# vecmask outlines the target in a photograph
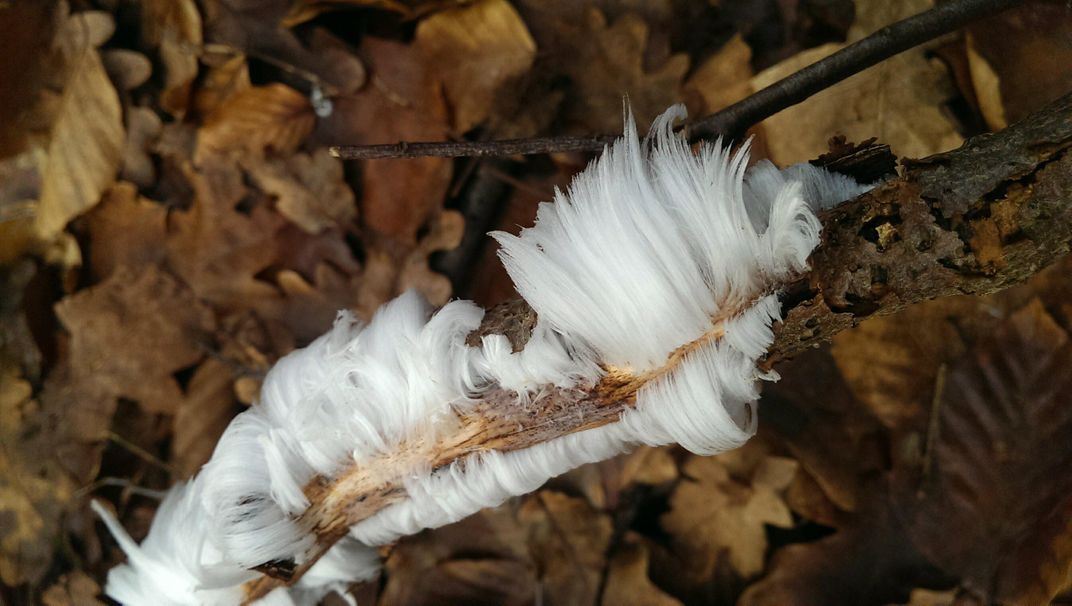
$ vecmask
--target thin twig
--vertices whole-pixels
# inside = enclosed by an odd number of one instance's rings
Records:
[[[951,32],[980,17],[1018,5],[1022,0],[953,0],[939,4],[934,8],[890,25],[774,83],[737,103],[686,126],[684,132],[690,142],[723,136],[729,138],[739,137],[747,128],[845,79],[901,52]],[[497,156],[528,155],[572,151],[596,152],[616,139],[617,135],[547,137],[491,141],[401,142],[396,144],[335,146],[328,149],[332,155],[345,159],[362,159]]]

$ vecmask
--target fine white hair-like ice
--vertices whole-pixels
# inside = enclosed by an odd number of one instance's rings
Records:
[[[671,129],[685,109],[675,105],[657,119],[648,138],[640,139],[629,116],[624,134],[550,203],[541,204],[535,225],[514,236],[496,232],[503,261],[518,289],[540,320],[523,350],[515,353],[504,335],[485,336],[478,347],[466,345],[466,337],[480,325],[484,311],[468,301],[454,301],[436,311],[414,293],[407,293],[382,307],[367,326],[343,311],[325,336],[281,359],[267,375],[258,404],[238,416],[224,433],[210,461],[193,480],[175,486],[159,509],[147,539],[137,546],[103,507],[94,503],[129,558],[110,573],[106,593],[125,604],[234,604],[242,601],[242,584],[259,576],[249,569],[268,562],[306,559],[314,539],[297,518],[311,505],[302,488],[315,477],[335,478],[353,466],[363,466],[366,474],[405,485],[407,497],[359,523],[292,588],[272,591],[263,604],[315,604],[326,593],[376,574],[375,547],[425,528],[441,526],[539,487],[546,480],[581,464],[608,458],[638,444],[678,443],[695,453],[712,454],[740,446],[755,432],[758,379],[769,378],[755,364],[773,341],[771,325],[781,314],[776,294],[784,281],[805,269],[807,257],[818,243],[820,226],[813,210],[861,194],[867,187],[807,164],[780,170],[766,162],[747,170],[747,145],[734,153],[718,144],[703,144],[695,154]],[[549,387],[590,387],[608,372],[650,377],[637,392],[637,402],[615,422],[519,450],[476,454],[432,473],[426,456],[437,439],[458,426],[459,415],[491,389],[513,391],[518,407],[541,397]]]

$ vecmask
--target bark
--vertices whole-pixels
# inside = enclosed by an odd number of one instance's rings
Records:
[[[872,315],[893,313],[913,303],[954,294],[987,294],[1027,279],[1068,251],[1072,233],[1072,99],[1071,94],[1024,121],[998,133],[976,137],[957,150],[902,164],[902,173],[872,191],[822,214],[823,240],[811,257],[812,271],[789,285],[782,298],[784,321],[776,327],[776,340],[765,363],[769,366],[822,342]],[[621,411],[635,403],[635,384],[610,376],[599,383],[567,390],[557,389],[530,406],[519,406],[510,392],[494,391],[461,419],[458,431],[433,445],[403,445],[390,459],[356,468],[333,480],[318,477],[305,490],[313,504],[301,519],[318,536],[317,555],[328,549],[349,527],[406,495],[392,469],[401,459],[430,461],[442,468],[476,451],[519,449],[614,421]],[[481,334],[504,333],[519,350],[531,332],[536,314],[521,300],[491,309],[472,341]],[[274,587],[296,580],[309,564],[295,570],[284,563],[272,563],[263,569],[271,574],[247,586],[251,598],[262,596]],[[866,157],[868,167],[874,168],[875,155],[849,150],[830,164],[838,170],[852,172],[851,156]]]

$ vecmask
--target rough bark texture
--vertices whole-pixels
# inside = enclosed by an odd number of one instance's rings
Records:
[[[812,272],[788,286],[783,297],[783,323],[776,327],[776,339],[766,363],[770,365],[821,343],[872,314],[892,313],[914,303],[946,295],[991,293],[1026,279],[1068,251],[1072,233],[1072,98],[1068,95],[1036,115],[1001,132],[975,138],[957,150],[904,164],[903,174],[868,193],[822,214],[824,240],[811,257]],[[614,421],[636,398],[604,380],[600,384],[567,390],[557,389],[529,406],[518,406],[510,393],[495,391],[459,421],[458,430],[435,444],[404,446],[389,459],[354,470],[332,481],[317,479],[306,488],[313,505],[301,519],[320,538],[314,559],[345,533],[346,528],[405,496],[398,479],[392,472],[404,460],[434,461],[434,467],[446,466],[469,454],[485,450],[515,450]],[[474,343],[481,334],[505,334],[519,350],[531,333],[535,313],[523,302],[511,302],[489,311],[481,328],[470,339]],[[284,562],[270,567],[280,578],[266,577],[248,586],[251,599],[300,576],[305,566],[291,572]],[[873,171],[876,153],[851,148],[841,155],[864,157]],[[851,173],[852,161],[842,161],[837,170]]]

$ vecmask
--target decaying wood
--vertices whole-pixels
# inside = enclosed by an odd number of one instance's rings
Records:
[[[892,313],[908,305],[941,296],[991,293],[1022,281],[1069,251],[1072,229],[1072,101],[1070,94],[1028,119],[1001,132],[972,139],[958,150],[904,163],[902,174],[860,197],[822,214],[823,241],[811,258],[812,271],[791,284],[783,296],[783,322],[776,327],[776,340],[765,363],[770,365],[823,342],[871,315]],[[319,477],[305,489],[313,504],[301,519],[319,538],[312,562],[356,523],[406,496],[394,469],[407,468],[412,461],[432,462],[434,469],[452,464],[474,452],[517,450],[614,421],[625,408],[633,405],[639,382],[610,374],[601,383],[570,389],[549,388],[547,395],[528,405],[518,405],[512,393],[496,389],[458,420],[457,429],[433,444],[408,444],[382,461],[373,462],[330,481]],[[535,322],[534,312],[521,301],[491,309],[470,342],[485,334],[505,334],[518,350],[522,348]],[[298,579],[309,563],[290,574],[284,562],[270,567],[283,578],[265,577],[247,586],[249,598],[262,596],[275,587]]]

